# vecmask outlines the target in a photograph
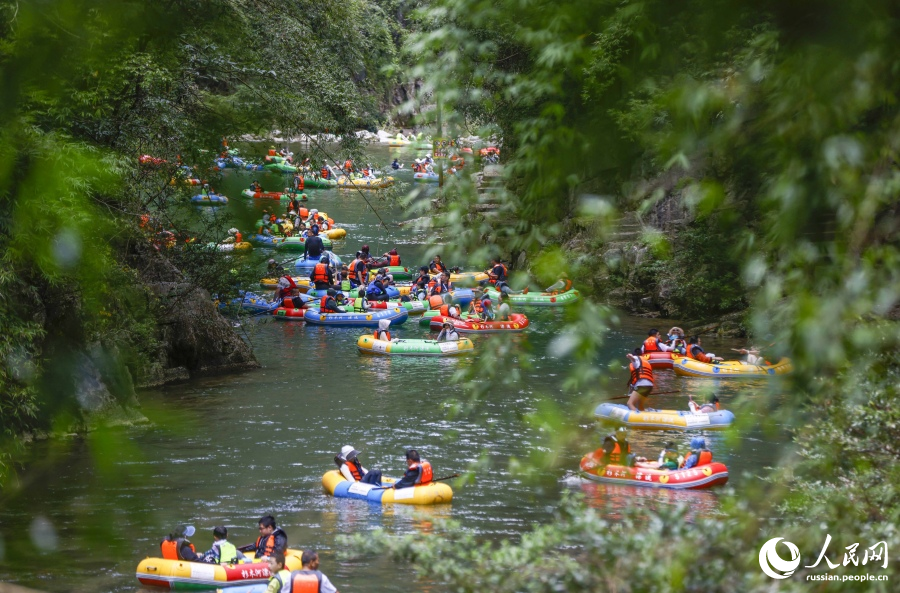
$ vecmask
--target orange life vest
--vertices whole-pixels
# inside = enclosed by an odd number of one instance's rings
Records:
[[[239,232],[238,231],[235,235],[235,243],[241,243],[242,241],[242,234]]]
[[[688,345],[686,352],[687,357],[693,359],[697,360],[701,362],[708,363],[712,360],[703,350],[698,344]],[[699,349],[695,354],[694,348]]]
[[[416,483],[422,485],[430,483],[433,479],[433,472],[431,463],[424,459],[419,462],[412,465],[409,469],[417,469],[421,468],[421,471],[419,479]]]
[[[655,337],[648,337],[643,344],[643,350],[645,354],[652,352],[656,352],[660,351],[657,341],[659,339]]]
[[[314,267],[313,282],[316,283],[328,283],[328,274],[327,272],[328,268],[327,264],[319,263]]]
[[[449,306],[446,304],[444,304],[440,307],[439,312],[440,310],[440,315],[444,317],[449,317]]]
[[[619,464],[624,461],[624,457],[631,452],[630,445],[626,440],[625,445],[625,451],[623,452],[620,442],[616,441],[613,449],[610,453],[608,458],[610,464]],[[600,448],[594,455],[602,457],[605,452],[603,448]]]
[[[333,309],[327,308],[326,303],[329,295],[326,295],[320,298],[320,312],[325,313],[335,313],[339,311]]]
[[[363,477],[361,466],[359,466],[351,460],[347,460],[345,464],[356,481],[361,481]]]
[[[429,297],[429,305],[430,309],[440,309],[444,302],[442,297],[436,295]]]
[[[274,533],[266,537],[268,538],[266,541],[263,555],[270,556],[274,553],[275,549],[275,538]],[[256,541],[256,549],[259,550],[260,544],[263,539],[261,535]]]
[[[268,155],[271,156],[277,156],[276,150],[274,149],[269,149],[268,151]]]
[[[639,380],[644,379],[649,380],[652,384],[653,380],[653,374],[649,355],[641,356],[642,363],[639,369],[636,368],[633,362],[629,365],[631,376],[631,385],[633,385]]]
[[[502,280],[508,278],[508,270],[506,266],[502,262],[498,264],[502,267],[503,271],[503,276]],[[494,284],[500,279],[491,277],[490,281],[493,285]]]
[[[325,179],[327,179],[329,176],[329,171],[327,167],[323,167],[321,170],[321,177]]]
[[[298,214],[300,218],[304,219],[308,218],[309,214],[308,208],[304,207],[300,207]]]
[[[291,593],[319,593],[321,589],[322,578],[319,571],[298,570],[292,572],[292,580]]]
[[[303,190],[305,186],[305,184],[304,179],[302,175],[298,175],[295,179],[297,180],[296,183],[296,188],[299,190]]]
[[[399,266],[401,265],[401,261],[399,256],[397,255],[389,255],[388,260],[388,261],[389,266]]]
[[[474,310],[477,314],[481,314],[484,310],[482,305],[480,299],[477,298],[472,301]]]
[[[375,337],[376,339],[386,341],[391,341],[391,335],[389,331],[381,330],[376,330]]]
[[[352,171],[353,165],[352,160],[348,159],[347,159],[344,164],[344,170],[349,171],[347,172]]]
[[[713,457],[711,451],[705,450],[701,450],[698,456],[698,460],[694,467],[704,465],[711,464]]]
[[[181,560],[180,550],[181,544],[184,540],[180,538],[175,540],[166,539],[160,543],[162,555],[163,559]],[[189,546],[192,551],[196,552],[194,545],[189,543]]]

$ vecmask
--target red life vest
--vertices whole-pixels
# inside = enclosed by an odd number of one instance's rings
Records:
[[[434,295],[430,297],[428,302],[430,309],[440,309],[444,303],[442,297]]]
[[[242,241],[242,234],[239,232],[238,231],[235,235],[235,243],[241,243]]]
[[[318,283],[328,283],[328,268],[327,264],[320,263],[315,266],[314,271],[313,278],[313,282]]]
[[[327,179],[329,176],[329,171],[327,167],[323,167],[321,170],[321,177],[325,179]]]
[[[431,463],[424,459],[419,462],[412,465],[409,469],[421,469],[420,475],[416,483],[422,485],[430,483],[433,479],[433,472]]]
[[[648,337],[643,344],[643,350],[645,354],[652,352],[656,352],[660,351],[658,344],[658,338],[654,337]]]
[[[322,580],[322,574],[318,571],[298,570],[292,572],[292,578],[291,593],[320,593]]]
[[[708,450],[700,450],[697,463],[694,465],[697,466],[706,465],[711,463],[713,459],[712,452]]]
[[[348,159],[347,159],[344,164],[344,170],[350,172],[348,171],[352,171],[353,165],[352,160]]]
[[[179,560],[183,559],[180,554],[180,548],[184,540],[180,538],[173,540],[166,539],[162,541],[160,545],[163,559]],[[192,551],[196,552],[193,544],[189,543],[189,546]]]
[[[276,150],[274,149],[269,149],[268,151],[268,155],[271,156],[277,156]]]
[[[388,260],[388,265],[391,266],[399,266],[401,265],[401,261],[399,256],[397,255],[389,255]]]
[[[484,310],[480,300],[476,298],[472,301],[474,310],[477,314],[481,314]]]
[[[638,380],[643,379],[649,380],[652,384],[653,380],[653,374],[649,355],[641,356],[642,363],[639,370],[636,368],[633,362],[629,365],[631,373],[631,385],[634,385]]]
[[[303,190],[305,186],[305,184],[303,176],[301,175],[302,176],[297,176],[296,179],[297,179],[296,186],[298,190]]]
[[[386,341],[390,341],[391,339],[391,335],[389,331],[381,330],[376,330],[376,334],[375,335],[376,339]]]

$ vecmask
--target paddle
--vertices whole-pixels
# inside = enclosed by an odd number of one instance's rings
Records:
[[[674,390],[676,391],[658,392],[654,392],[649,395],[664,395],[668,394],[681,393],[681,390]],[[602,401],[610,401],[622,399],[628,399],[629,395],[621,396],[611,398]]]
[[[458,477],[461,475],[458,473],[444,477],[431,480],[434,482],[442,481]],[[377,490],[390,489],[394,487],[392,486],[389,486],[385,487],[378,487],[371,489],[373,490]]]

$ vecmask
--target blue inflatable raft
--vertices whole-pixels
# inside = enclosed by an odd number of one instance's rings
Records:
[[[311,258],[300,258],[295,263],[295,267],[299,274],[304,274],[308,275],[315,267],[320,262],[321,256],[317,257]],[[331,266],[336,269],[340,269],[342,262],[340,258],[330,251],[326,251],[321,255],[327,255]]]
[[[191,197],[191,202],[197,205],[216,205],[227,204],[228,198],[223,195],[214,194],[206,195],[199,194]]]
[[[405,308],[396,308],[372,310],[362,313],[322,313],[317,309],[308,309],[304,315],[305,321],[310,324],[343,327],[369,327],[376,328],[380,320],[389,319],[392,325],[398,325],[406,322],[408,318],[408,313]]]
[[[594,411],[595,417],[599,420],[639,429],[662,430],[712,430],[728,428],[734,421],[734,414],[727,410],[719,410],[708,413],[694,413],[690,411],[648,409],[642,412],[631,411],[625,404],[600,403]]]

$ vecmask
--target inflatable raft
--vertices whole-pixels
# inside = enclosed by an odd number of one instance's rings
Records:
[[[239,296],[225,303],[219,303],[219,308],[231,307],[244,309],[253,312],[273,312],[281,305],[281,301],[270,301],[263,297],[250,292],[241,292]]]
[[[537,306],[543,306],[550,307],[567,305],[576,302],[580,299],[580,294],[575,288],[568,291],[559,293],[535,292],[531,292],[523,294],[514,294],[508,295],[508,300],[511,305]],[[499,297],[499,292],[492,286],[485,288],[495,303]]]
[[[790,374],[793,369],[790,359],[783,358],[773,365],[753,365],[739,361],[726,361],[714,364],[705,363],[686,357],[674,357],[673,362],[673,369],[677,375],[699,377],[734,378],[754,378]]]
[[[276,249],[288,251],[304,251],[307,238],[303,237],[293,236],[281,239],[274,245]],[[332,242],[330,238],[320,235],[320,237],[326,250],[332,249]]]
[[[394,184],[394,180],[393,177],[387,177],[372,179],[350,179],[343,175],[341,178],[337,180],[337,187],[347,189],[380,189],[388,187]]]
[[[597,406],[594,412],[596,419],[639,429],[705,430],[724,429],[730,426],[734,421],[734,415],[731,411],[723,410],[707,413],[694,413],[689,411],[667,410],[646,410],[642,412],[631,411],[625,404],[602,403]]]
[[[297,167],[293,165],[289,164],[285,162],[270,162],[263,165],[263,170],[274,171],[278,171],[292,173],[297,171]]]
[[[252,251],[253,247],[251,243],[247,242],[233,243],[225,243],[219,244],[210,242],[206,245],[211,249],[222,252],[235,252],[242,253]]]
[[[273,311],[273,315],[277,320],[292,321],[305,321],[304,316],[306,311],[305,307],[298,308],[296,307],[280,307]]]
[[[224,565],[149,557],[141,561],[136,570],[136,577],[144,585],[169,588],[175,590],[192,590],[215,589],[225,587],[260,584],[266,586],[270,577],[267,562],[231,564]],[[288,549],[286,555],[286,569],[295,570],[302,568],[301,557],[303,551]]]
[[[320,231],[319,235],[332,240],[332,241],[345,239],[347,235],[346,229],[340,228],[331,228],[325,231]]]
[[[437,172],[421,172],[419,173],[414,173],[413,179],[418,182],[426,182],[439,183],[439,176]],[[445,175],[446,178],[450,176]]]
[[[473,319],[464,319],[460,318],[446,317],[439,315],[432,317],[430,321],[430,327],[432,331],[440,331],[445,320],[450,322],[458,333],[491,333],[514,332],[524,331],[528,327],[529,322],[526,316],[522,314],[512,313],[508,321],[484,321]]]
[[[432,340],[402,339],[387,341],[375,339],[373,335],[369,334],[361,336],[358,340],[357,345],[360,352],[371,354],[394,356],[429,356],[436,357],[457,356],[473,352],[474,346],[471,340],[464,338],[458,341],[449,341],[439,342]]]
[[[612,484],[673,489],[703,489],[724,484],[728,481],[728,469],[724,464],[716,462],[688,469],[670,470],[659,470],[617,465],[601,465],[602,449],[583,456],[580,467],[583,476],[592,481]]]
[[[304,189],[327,189],[337,187],[337,181],[333,179],[324,179],[320,177],[304,175]]]
[[[206,195],[200,194],[192,197],[191,202],[196,205],[210,205],[215,206],[229,203],[228,202],[228,198],[223,195],[214,194]]]
[[[431,320],[436,317],[441,315],[440,314],[439,310],[426,310],[423,314],[419,321],[419,324],[426,327],[430,326]],[[470,316],[466,311],[460,314],[460,319],[469,320]],[[480,320],[480,316],[475,315],[471,316],[471,320]]]
[[[321,256],[308,258],[301,258],[296,261],[294,265],[298,273],[308,275],[315,267],[320,262]],[[331,266],[336,269],[340,269],[342,262],[339,257],[330,251],[326,251],[321,255],[328,255]]]
[[[407,266],[380,266],[374,265],[369,272],[369,280],[371,281],[377,275],[377,271],[386,267],[388,271],[393,277],[395,281],[408,281],[412,279],[412,273]]]
[[[474,287],[480,282],[485,281],[489,279],[489,274],[482,272],[459,272],[459,273],[450,273],[450,282],[463,287]]]
[[[396,308],[354,313],[355,312],[339,313],[322,313],[317,309],[311,308],[306,310],[304,318],[307,323],[317,325],[324,325],[340,327],[377,327],[380,320],[389,319],[392,325],[397,325],[407,322],[408,314],[406,310],[400,307]]]
[[[249,198],[258,199],[270,199],[274,200],[289,199],[290,195],[283,192],[255,192],[251,189],[243,189],[242,195]]]
[[[386,286],[385,289],[389,301],[395,300],[400,297],[399,291],[394,286]],[[307,292],[308,295],[312,297],[320,297],[325,295],[325,291],[319,291],[311,287]],[[359,289],[354,290],[343,291],[345,296],[352,302],[351,294],[356,295]],[[375,303],[382,303],[385,301],[376,301],[370,300],[369,303],[370,308],[376,308]]]
[[[674,355],[670,352],[651,352],[649,355],[650,359],[649,361],[653,369],[672,369],[673,365]]]
[[[380,489],[376,486],[359,482],[351,482],[345,479],[338,470],[332,470],[323,475],[322,482],[324,489],[334,497],[359,499],[374,503],[391,504],[427,505],[451,503],[453,495],[451,487],[443,482],[432,482],[428,484],[399,489]],[[381,482],[386,485],[394,483],[395,479],[384,477]]]

